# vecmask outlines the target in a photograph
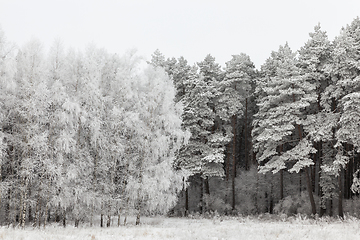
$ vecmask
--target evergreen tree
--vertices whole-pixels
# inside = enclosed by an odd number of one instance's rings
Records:
[[[343,188],[343,170],[347,165],[350,156],[356,152],[349,152],[349,145],[352,145],[356,150],[357,146],[357,128],[352,121],[356,121],[358,112],[356,107],[359,89],[359,80],[360,68],[358,65],[360,58],[359,49],[360,51],[360,39],[359,35],[360,31],[360,20],[358,16],[351,24],[342,29],[340,34],[334,41],[334,49],[332,53],[332,61],[328,65],[327,72],[332,76],[332,81],[325,91],[322,98],[324,108],[332,118],[333,122],[331,131],[332,133],[332,143],[333,159],[322,170],[336,176],[338,180],[338,215],[343,218],[342,198],[344,193]]]
[[[222,121],[223,128],[227,129],[232,128],[232,143],[229,144],[228,149],[232,151],[232,161],[227,161],[227,166],[232,165],[232,172],[231,176],[232,180],[232,207],[235,211],[235,183],[238,153],[237,140],[239,134],[237,133],[238,123],[237,125],[238,119],[242,117],[244,112],[247,111],[247,99],[250,95],[251,87],[251,83],[255,75],[254,66],[250,59],[250,57],[243,53],[239,55],[234,55],[230,61],[226,63],[225,78],[218,85],[219,91],[219,95],[216,106],[216,114]]]
[[[321,171],[322,164],[332,161],[324,155],[323,152],[329,152],[328,146],[328,142],[332,140],[331,128],[328,127],[331,120],[331,115],[324,111],[323,104],[321,100],[323,94],[325,90],[329,85],[331,80],[329,75],[326,71],[326,67],[331,59],[332,46],[327,36],[326,32],[321,30],[320,23],[314,27],[314,32],[310,33],[310,38],[299,51],[299,58],[298,65],[300,69],[301,77],[315,86],[314,95],[317,99],[317,101],[312,103],[306,110],[307,119],[304,123],[304,131],[312,141],[317,150],[317,154],[314,154],[315,170],[315,182],[314,184],[316,192],[322,197],[322,202],[320,210],[320,217],[325,213],[325,201],[329,193],[322,191],[322,188],[331,189],[332,182],[325,180],[332,176],[326,176],[326,173]],[[326,183],[330,186],[325,187]]]
[[[273,171],[274,173],[287,168],[292,172],[297,172],[305,168],[306,172],[307,186],[313,214],[316,213],[315,203],[313,198],[308,167],[314,164],[309,155],[316,152],[308,138],[304,135],[302,127],[304,119],[303,110],[311,104],[315,99],[311,94],[314,88],[312,84],[299,77],[299,70],[296,64],[295,54],[291,50],[287,44],[280,47],[278,52],[273,52],[263,68],[265,79],[257,85],[262,93],[257,101],[259,109],[254,122],[253,136],[254,146],[260,166],[260,171],[264,172]]]
[[[165,56],[161,53],[159,49],[156,49],[154,53],[151,56],[151,60],[147,62],[149,64],[155,67],[160,67],[164,69],[166,69],[166,63]]]

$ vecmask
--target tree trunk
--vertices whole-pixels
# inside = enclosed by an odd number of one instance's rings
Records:
[[[281,201],[284,197],[283,189],[284,189],[283,173],[283,169],[281,169],[280,172],[280,199]],[[281,155],[283,151],[283,143],[280,147],[279,155],[281,156]]]
[[[338,178],[339,191],[338,194],[338,213],[339,217],[343,219],[344,218],[343,207],[343,192],[342,175],[342,170],[340,170]]]
[[[118,212],[118,221],[117,226],[120,227],[120,219],[121,209],[119,209]]]
[[[103,227],[103,218],[104,214],[102,212],[101,214],[100,223],[100,227]]]
[[[232,210],[235,210],[236,204],[235,184],[235,177],[232,177]]]
[[[50,194],[48,191],[47,202],[45,204],[44,220],[44,224],[43,225],[44,229],[45,229],[47,221],[48,215],[48,206]]]
[[[76,217],[74,225],[77,229],[79,225],[79,219],[77,218]]]
[[[299,194],[301,197],[302,189],[302,172],[300,169],[299,174]]]
[[[136,225],[139,225],[140,223],[140,210],[137,214],[136,221]]]
[[[256,214],[260,213],[259,212],[258,200],[259,188],[259,173],[257,173],[256,176],[256,182],[255,193],[254,206],[255,204]]]
[[[107,225],[105,226],[110,227],[111,223],[111,216],[112,215],[108,214],[107,219]]]
[[[90,222],[90,227],[94,226],[93,225],[93,222],[94,208],[95,207],[93,203],[91,205]]]
[[[225,177],[225,181],[228,182],[230,173],[230,168],[231,156],[230,145],[227,145],[226,150],[227,148],[226,155],[226,162]]]
[[[10,209],[11,195],[11,191],[12,190],[8,189],[8,196],[7,198],[8,200],[5,206],[5,215],[6,221],[8,225],[8,227],[9,227],[11,223],[10,214]]]
[[[25,187],[24,192],[23,204],[22,209],[22,213],[21,220],[23,230],[25,228],[26,216],[26,211],[27,203],[26,205],[27,191],[27,186],[25,178],[24,180],[25,184],[24,182]]]
[[[232,164],[232,210],[235,210],[236,202],[235,184],[236,172],[236,127],[237,117],[235,114],[232,118],[233,132],[233,137],[232,156],[233,159]]]
[[[273,183],[271,183],[270,193],[269,206],[269,213],[272,214],[273,214],[274,201],[273,196]]]
[[[37,198],[36,205],[35,216],[33,226],[36,227],[37,227],[38,220],[39,216],[39,206],[40,202],[40,198],[39,194]]]
[[[321,218],[326,212],[326,202],[323,202],[323,197],[324,193],[323,192],[320,184],[321,178],[321,170],[322,162],[323,152],[322,141],[320,141],[319,144],[318,151],[319,155],[318,160],[318,169],[319,167],[318,176],[318,189],[319,195],[321,198],[321,202],[320,206],[319,215]]]
[[[284,197],[283,189],[284,189],[283,174],[283,169],[281,169],[280,172],[280,199],[281,201]]]
[[[41,201],[39,201],[39,209],[38,224],[38,228],[42,227],[41,226]]]
[[[185,191],[185,215],[187,218],[189,211],[189,199],[188,188],[186,188]]]
[[[248,133],[247,135],[248,129],[247,130],[248,124],[248,98],[246,98],[245,101],[245,111],[244,128],[244,143],[245,161],[245,170],[249,170],[250,167],[248,155],[249,155],[248,144]]]
[[[66,225],[66,209],[64,209],[63,212],[63,226],[65,229]]]
[[[125,225],[123,226],[126,226],[127,220],[127,213],[125,213],[124,220],[123,224]]]
[[[312,186],[310,175],[310,170],[308,166],[305,170],[307,186],[308,193],[310,201],[312,212],[313,215],[317,214],[316,213],[316,207],[313,195]]]
[[[33,215],[33,213],[31,205],[29,205],[28,208],[28,222],[31,223],[32,223],[33,219],[32,213]],[[29,195],[31,195],[30,193]]]
[[[203,209],[204,202],[204,199],[203,186],[204,183],[202,182],[204,181],[202,177],[200,175],[200,205],[199,203],[200,207],[200,213],[203,214],[204,207]]]
[[[332,217],[333,215],[333,200],[331,199],[329,199],[329,216]]]

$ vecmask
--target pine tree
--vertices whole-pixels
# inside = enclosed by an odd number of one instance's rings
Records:
[[[232,143],[229,144],[228,149],[232,149],[232,163],[228,162],[227,165],[232,165],[232,172],[231,176],[232,180],[232,207],[235,211],[235,183],[238,153],[237,140],[238,135],[237,132],[238,119],[242,117],[247,105],[247,99],[250,95],[251,86],[251,82],[255,76],[254,65],[246,54],[241,54],[239,55],[234,55],[230,61],[226,63],[225,78],[218,84],[219,92],[219,96],[216,105],[216,114],[222,121],[223,128],[232,128]]]
[[[165,71],[166,67],[166,63],[165,56],[161,53],[159,49],[156,49],[154,53],[151,56],[151,60],[147,62],[149,64],[155,67],[160,67],[164,69]]]
[[[326,67],[331,59],[332,46],[327,36],[326,32],[321,30],[320,23],[314,27],[314,32],[310,33],[310,38],[299,51],[299,58],[298,65],[300,69],[301,77],[315,86],[314,95],[317,99],[317,101],[312,103],[306,110],[306,122],[304,122],[304,131],[312,141],[317,150],[314,161],[315,161],[315,189],[318,189],[317,193],[322,197],[322,203],[320,209],[320,217],[325,213],[325,202],[326,198],[321,186],[332,183],[324,180],[331,176],[325,176],[326,173],[322,173],[321,168],[323,164],[330,160],[324,157],[323,152],[329,152],[327,141],[331,141],[331,129],[328,128],[331,115],[323,111],[324,108],[321,99],[326,87],[328,87],[331,81],[330,76],[326,71]],[[325,132],[319,129],[327,131]]]
[[[308,138],[304,135],[302,127],[304,118],[303,111],[312,102],[316,100],[311,94],[314,88],[312,84],[299,77],[299,70],[296,66],[296,60],[295,55],[287,44],[280,46],[279,52],[273,52],[262,68],[264,72],[265,77],[262,81],[258,83],[258,91],[262,93],[257,101],[259,109],[258,113],[255,115],[254,128],[252,132],[254,144],[254,149],[257,153],[257,158],[260,165],[260,171],[264,172],[271,171],[274,173],[287,168],[292,172],[298,172],[302,169],[306,170],[307,187],[312,208],[312,214],[316,213],[315,203],[313,198],[308,167],[314,164],[309,155],[316,152]]]
[[[332,77],[332,81],[328,88],[324,92],[323,97],[324,109],[328,111],[333,117],[332,133],[333,141],[332,139],[333,160],[324,167],[324,171],[335,175],[338,180],[338,215],[343,218],[343,208],[342,203],[343,193],[343,170],[347,165],[349,158],[354,152],[349,152],[348,148],[349,144],[356,148],[357,128],[351,123],[357,119],[357,109],[356,107],[359,89],[359,80],[360,68],[358,65],[360,58],[359,49],[360,51],[360,39],[359,35],[360,31],[360,20],[358,16],[351,24],[342,29],[341,33],[334,41],[334,49],[332,53],[332,61],[328,66],[327,71]]]

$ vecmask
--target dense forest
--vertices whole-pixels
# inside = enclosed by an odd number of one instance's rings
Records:
[[[210,54],[201,61],[191,66],[184,57],[167,59],[158,49],[153,53],[150,61],[146,62],[132,50],[121,57],[90,45],[84,52],[65,49],[60,41],[56,41],[46,55],[39,40],[32,40],[20,48],[6,40],[5,33],[0,33],[0,224],[11,226],[44,226],[56,222],[65,226],[70,222],[76,226],[82,223],[104,226],[126,224],[126,217],[134,214],[138,225],[141,215],[167,214],[171,216],[219,215],[297,214],[338,216],[343,218],[345,214],[360,216],[358,194],[360,190],[359,172],[360,118],[360,18],[355,18],[332,42],[318,24],[306,43],[295,52],[286,43],[273,52],[260,69],[256,69],[250,57],[243,53],[233,55],[223,69]]]

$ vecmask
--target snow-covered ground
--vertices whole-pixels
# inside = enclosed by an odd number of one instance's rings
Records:
[[[63,228],[59,226],[50,226],[43,230],[28,228],[24,230],[4,227],[0,228],[0,239],[33,240],[87,240],[141,239],[184,239],[188,240],[195,239],[235,239],[248,240],[281,239],[292,240],[315,239],[332,240],[359,239],[360,235],[360,220],[348,219],[344,221],[334,220],[329,221],[323,220],[318,221],[314,220],[295,218],[289,218],[285,221],[279,220],[259,220],[254,218],[202,219],[168,218],[158,218],[142,218],[143,224],[139,226],[135,226],[130,224],[126,226],[105,228],[95,227],[83,227],[77,228],[71,227]]]

